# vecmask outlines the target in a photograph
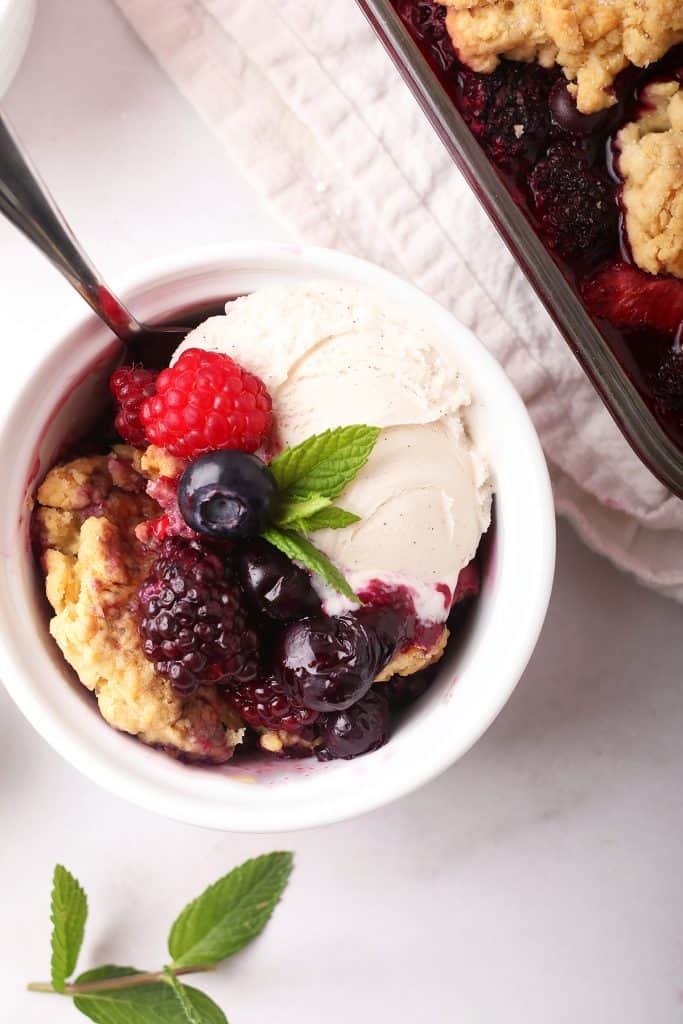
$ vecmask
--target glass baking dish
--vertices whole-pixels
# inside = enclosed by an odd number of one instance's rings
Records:
[[[393,60],[450,154],[481,202],[629,443],[652,472],[679,497],[683,497],[683,450],[667,435],[573,288],[509,192],[504,182],[469,129],[459,111],[389,0],[356,0]]]

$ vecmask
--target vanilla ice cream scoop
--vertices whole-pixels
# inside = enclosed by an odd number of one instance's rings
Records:
[[[336,563],[357,592],[374,580],[411,587],[420,618],[443,622],[449,612],[443,599],[443,584],[453,591],[461,569],[470,562],[490,521],[491,487],[485,456],[474,447],[467,426],[469,391],[447,343],[380,295],[334,281],[268,287],[228,303],[225,316],[213,316],[189,334],[173,358],[192,346],[225,353],[264,381],[271,395],[278,437],[283,445],[294,445],[326,429],[358,423],[381,427],[381,435],[366,465],[337,501],[362,519],[346,529],[318,531],[313,541]]]

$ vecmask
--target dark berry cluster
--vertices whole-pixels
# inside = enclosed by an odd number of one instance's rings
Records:
[[[253,728],[287,732],[295,734],[314,723],[319,717],[318,712],[295,703],[277,677],[269,676],[249,683],[231,685],[228,691],[228,699],[241,717]]]
[[[658,371],[655,382],[655,394],[657,399],[666,413],[683,414],[683,349],[679,343],[667,354]]]
[[[534,63],[523,63],[503,60],[491,74],[478,74],[462,68],[460,75],[461,109],[470,129],[490,157],[501,167],[510,169],[520,160],[532,164],[544,150],[551,128],[551,120],[548,96],[559,75],[559,69],[545,69]]]
[[[341,616],[324,616],[309,576],[262,539],[232,548],[213,547],[204,541],[176,537],[163,541],[160,552],[139,592],[141,645],[148,658],[181,696],[191,696],[200,686],[216,686],[254,734],[272,732],[288,736],[281,749],[285,756],[309,756],[314,752],[322,760],[353,758],[383,745],[389,734],[392,715],[417,699],[427,689],[434,675],[431,670],[372,686],[375,679],[413,628],[414,609],[391,606],[384,589],[378,585],[374,593],[378,602]],[[477,592],[469,583],[457,597],[458,601]]]
[[[593,257],[613,245],[617,230],[618,210],[616,200],[616,186],[605,173],[592,166],[583,150],[567,142],[552,145],[542,160],[536,164],[529,178],[529,184],[541,230],[549,245],[562,256],[568,257],[581,253],[589,253]]]
[[[250,626],[243,594],[233,574],[219,555],[198,542],[172,538],[163,542],[160,554],[139,592],[141,615],[139,626],[144,654],[155,666],[157,672],[169,680],[178,693],[187,696],[203,685],[233,680],[245,681],[256,677],[259,669],[257,634]]]

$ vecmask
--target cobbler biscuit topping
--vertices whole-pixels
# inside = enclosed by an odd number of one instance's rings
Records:
[[[142,453],[120,447],[114,455],[82,458],[52,469],[39,489],[36,523],[43,551],[47,597],[55,612],[49,627],[52,635],[85,687],[95,693],[102,716],[113,726],[150,744],[162,746],[191,759],[221,762],[229,759],[243,735],[242,722],[216,687],[203,687],[186,700],[171,687],[144,655],[139,636],[137,592],[150,569],[155,554],[137,542],[134,527],[160,510],[144,492],[145,480],[133,468]]]
[[[644,91],[645,109],[641,117],[625,126],[619,134],[619,170],[624,182],[622,197],[629,243],[634,261],[642,269],[652,274],[667,273],[683,279],[683,87],[677,82],[655,82]]]
[[[661,57],[671,47],[683,39],[683,5],[677,0],[548,0],[442,0],[448,8],[446,25],[456,51],[463,62],[477,72],[492,72],[501,56],[520,61],[536,61],[546,68],[558,63],[574,86],[578,110],[586,114],[600,110],[615,102],[610,90],[616,76],[629,64],[644,67]]]

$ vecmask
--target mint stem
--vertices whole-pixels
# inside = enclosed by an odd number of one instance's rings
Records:
[[[63,993],[58,993],[49,982],[32,982],[27,985],[27,990],[34,992],[49,993],[71,996],[90,994],[107,991],[127,989],[143,985],[166,981],[166,972],[163,970],[156,972],[143,973],[100,981],[66,985]],[[215,964],[201,964],[174,968],[169,968],[175,976],[191,973],[206,972],[215,970]]]

